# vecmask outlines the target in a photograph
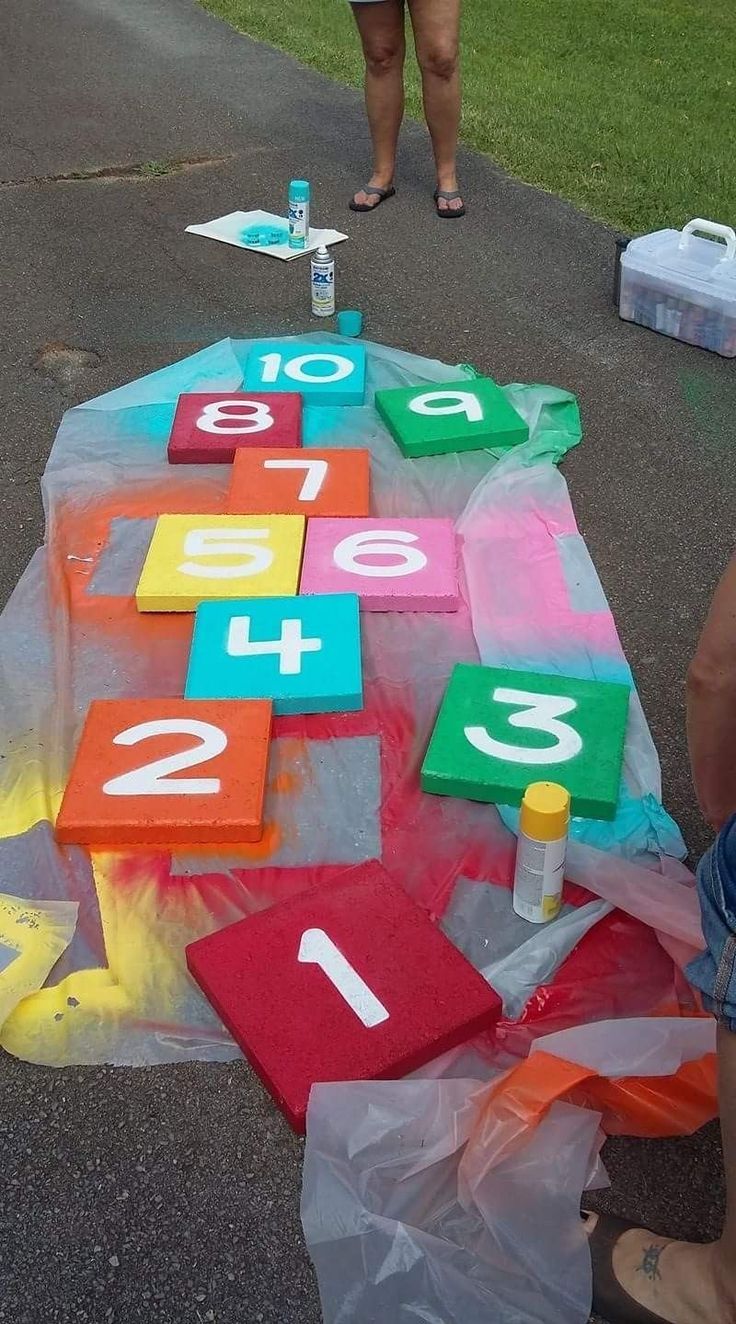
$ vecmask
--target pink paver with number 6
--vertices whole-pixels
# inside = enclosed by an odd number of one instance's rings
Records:
[[[457,570],[456,534],[450,519],[339,519],[317,518],[309,519],[300,588],[302,594],[356,592],[365,611],[456,611],[460,604]]]

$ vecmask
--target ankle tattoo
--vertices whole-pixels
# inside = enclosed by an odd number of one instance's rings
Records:
[[[659,1260],[663,1251],[666,1247],[655,1243],[645,1248],[641,1263],[636,1267],[636,1272],[642,1272],[647,1278],[651,1282],[661,1279],[661,1273],[659,1267]]]

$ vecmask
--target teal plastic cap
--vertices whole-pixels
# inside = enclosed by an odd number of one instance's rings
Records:
[[[363,316],[361,312],[357,310],[344,310],[339,312],[338,311],[336,324],[337,333],[349,337],[356,337],[361,334],[363,322]]]
[[[310,194],[310,186],[308,181],[302,180],[291,180],[289,187],[289,198],[295,201],[308,201]]]

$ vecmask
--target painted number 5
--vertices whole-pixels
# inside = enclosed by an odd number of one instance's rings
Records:
[[[573,698],[528,692],[512,688],[497,687],[491,695],[493,702],[517,706],[522,710],[508,716],[509,725],[520,729],[536,731],[552,737],[556,743],[542,747],[521,747],[497,740],[483,726],[469,725],[464,727],[465,737],[474,748],[487,756],[508,762],[541,766],[567,762],[581,752],[583,743],[579,733],[569,724],[557,719],[576,710],[577,704]]]
[[[111,796],[187,795],[219,794],[221,786],[220,777],[171,779],[171,774],[205,763],[223,752],[228,743],[226,734],[213,724],[194,719],[171,718],[142,722],[123,731],[113,738],[116,745],[133,746],[144,740],[163,735],[188,735],[198,740],[199,745],[159,759],[111,779],[103,784],[104,793]]]
[[[178,566],[179,572],[191,576],[210,579],[225,579],[256,575],[269,569],[274,559],[274,550],[257,544],[269,538],[269,530],[254,528],[217,528],[189,530],[184,541],[184,554],[191,557],[236,556],[241,558],[236,564],[216,565],[186,561]]]
[[[321,969],[333,986],[366,1028],[372,1028],[389,1019],[389,1012],[347,960],[324,930],[312,927],[303,933],[298,952],[298,962],[306,964],[315,964]]]

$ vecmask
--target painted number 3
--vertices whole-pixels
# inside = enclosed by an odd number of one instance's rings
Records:
[[[465,737],[472,746],[484,755],[508,762],[540,766],[567,762],[581,751],[583,743],[579,733],[569,724],[558,719],[578,708],[573,698],[536,693],[498,686],[491,695],[494,702],[518,707],[522,710],[508,716],[509,726],[539,732],[554,738],[554,744],[541,747],[521,747],[495,739],[483,725],[468,725],[464,727]]]

